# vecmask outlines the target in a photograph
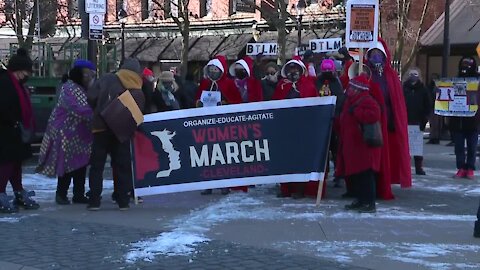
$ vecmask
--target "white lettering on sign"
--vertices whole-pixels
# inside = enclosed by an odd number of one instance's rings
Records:
[[[318,39],[310,40],[310,49],[315,53],[321,53],[337,51],[342,47],[342,39],[340,38],[333,38],[329,39]]]
[[[278,54],[278,47],[277,43],[248,43],[246,47],[246,54],[250,56],[260,55],[260,54],[268,56],[274,56]]]
[[[222,163],[222,165],[236,163],[236,164],[243,163],[248,163],[266,161],[270,161],[270,154],[268,140],[264,139],[262,140],[236,142],[228,142],[223,145],[216,143],[211,146],[207,145],[202,145],[200,155],[195,146],[190,146],[190,159],[192,168],[214,166]]]
[[[86,13],[96,13],[105,14],[106,12],[106,0],[86,0],[85,3],[85,9]]]

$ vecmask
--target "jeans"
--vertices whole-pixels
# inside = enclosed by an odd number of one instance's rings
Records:
[[[453,132],[453,140],[455,144],[456,165],[458,169],[475,170],[476,154],[476,150],[478,142],[478,131],[472,131],[470,132]],[[467,154],[465,158],[465,140],[467,144]]]
[[[103,189],[103,175],[105,163],[108,155],[110,155],[112,162],[112,168],[115,168],[118,178],[116,179],[117,183],[115,192],[117,193],[117,203],[120,205],[128,204],[129,200],[128,192],[130,191],[133,186],[130,150],[130,141],[120,143],[112,132],[108,131],[95,133],[93,142],[91,160],[90,159],[89,184],[91,193],[90,198],[92,202],[99,203],[101,194]]]
[[[84,167],[68,173],[58,178],[57,191],[58,196],[66,197],[67,195],[70,184],[73,177],[73,191],[74,197],[79,198],[84,197],[85,192],[86,172],[86,167]]]

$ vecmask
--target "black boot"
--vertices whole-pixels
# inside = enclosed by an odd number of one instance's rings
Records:
[[[423,169],[423,156],[414,156],[415,169],[416,175],[426,175],[425,171]]]
[[[74,195],[72,199],[72,202],[76,204],[88,204],[89,202],[89,198],[85,196],[78,196]]]
[[[431,139],[425,144],[431,144],[438,145],[440,142],[440,140],[438,139]]]
[[[70,203],[70,202],[67,196],[63,194],[61,194],[58,192],[56,192],[56,195],[55,200],[57,204],[62,205],[69,205]]]
[[[11,202],[12,198],[13,197],[9,196],[5,193],[0,193],[0,213],[11,214],[9,213],[14,213],[18,212],[18,208]]]
[[[295,186],[295,193],[293,193],[291,197],[294,199],[301,199],[305,198],[305,194],[306,183],[296,183]]]
[[[376,208],[375,203],[372,203],[368,204],[364,204],[355,210],[358,210],[359,213],[376,213]]]
[[[24,190],[20,191],[16,191],[14,192],[15,196],[15,199],[14,204],[27,210],[35,210],[39,208],[39,204],[34,201],[31,197],[35,196],[35,192],[33,191],[29,191]]]
[[[359,200],[355,200],[350,204],[344,206],[345,210],[358,210],[361,206],[362,208],[362,205]]]
[[[475,238],[480,238],[480,221],[476,221],[474,227],[474,234],[473,234]]]

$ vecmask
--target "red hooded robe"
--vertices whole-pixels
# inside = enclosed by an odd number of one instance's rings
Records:
[[[296,86],[299,92],[300,98],[315,97],[319,96],[317,91],[313,80],[305,75],[306,71],[306,68],[302,61],[297,58],[295,58],[288,62],[285,66],[292,62],[292,61],[298,64],[302,67],[304,71],[304,75],[296,82]],[[283,79],[279,81],[271,100],[280,100],[287,99],[289,94],[293,87],[293,83],[285,78],[285,74],[283,68],[282,73]],[[306,184],[304,194],[307,196],[315,197],[317,196],[319,181],[311,181]],[[295,187],[292,183],[281,183],[281,193],[286,196],[290,196],[296,192]],[[323,198],[325,194],[325,185],[326,181],[324,181],[324,186],[322,196]]]
[[[226,57],[218,55],[208,63],[207,66],[211,64],[216,66],[223,71],[223,74],[219,80],[215,82],[205,77],[200,83],[196,96],[196,100],[200,99],[202,91],[217,90],[221,91],[222,96],[222,100],[230,104],[234,104],[238,103],[238,99],[235,94],[236,88],[232,79],[227,76],[228,67]]]
[[[391,105],[394,119],[395,131],[387,131],[388,135],[388,143],[386,145],[390,154],[390,174],[389,176],[391,184],[400,184],[402,188],[408,188],[412,186],[411,167],[411,158],[409,153],[407,113],[405,101],[401,83],[398,75],[391,65],[391,55],[387,45],[383,40],[379,38],[379,43],[383,44],[383,50],[385,54],[386,58],[383,75],[386,80]],[[381,96],[383,96],[380,85],[373,83],[379,89]]]
[[[237,63],[243,66],[249,75],[247,79],[247,86],[248,102],[256,102],[263,101],[263,93],[262,88],[261,81],[256,79],[253,75],[253,64],[254,66],[253,60],[247,56],[242,59],[237,61],[231,65],[229,70],[231,77],[235,76],[234,72],[234,68]],[[234,84],[236,91],[232,91],[230,95],[231,99],[228,104],[238,104],[243,102],[240,91],[234,81]]]

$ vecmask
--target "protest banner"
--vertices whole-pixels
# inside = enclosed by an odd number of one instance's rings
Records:
[[[435,90],[435,114],[442,116],[450,116],[473,117],[478,109],[478,94],[479,78],[446,78],[444,79],[435,80],[436,89]]]
[[[278,44],[276,43],[247,43],[246,50],[246,55],[251,56],[255,56],[261,54],[265,56],[276,56],[278,53]]]
[[[321,53],[337,51],[342,47],[342,39],[340,38],[332,38],[328,39],[316,39],[310,40],[310,49],[315,53]]]
[[[408,130],[409,146],[410,156],[423,156],[423,133],[418,125],[408,125]]]
[[[132,162],[135,193],[138,196],[228,187],[287,182],[306,182],[312,180],[323,180],[336,97],[307,98],[199,108],[146,115],[144,122],[132,141]]]
[[[379,0],[351,0],[347,2],[346,32],[346,48],[370,48],[376,45],[378,38],[379,12]]]

